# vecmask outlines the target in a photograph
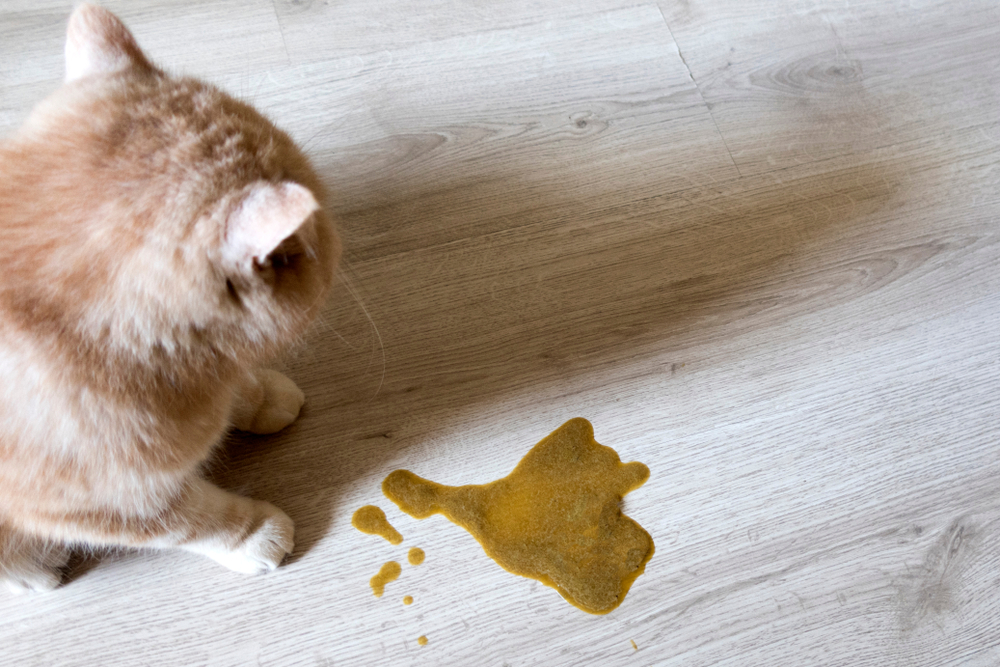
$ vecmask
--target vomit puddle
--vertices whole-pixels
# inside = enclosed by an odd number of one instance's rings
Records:
[[[400,544],[403,540],[402,535],[389,523],[383,510],[373,505],[367,505],[358,509],[352,516],[352,525],[358,530],[367,534],[379,535],[394,545]]]
[[[413,566],[417,566],[423,563],[425,558],[425,554],[423,550],[416,547],[414,547],[409,550],[408,555],[408,562]]]
[[[624,599],[632,583],[642,573],[655,548],[651,537],[638,523],[621,513],[619,504],[623,496],[642,485],[649,477],[648,467],[637,462],[623,464],[615,451],[596,442],[590,422],[578,417],[567,422],[534,446],[507,477],[483,485],[449,486],[434,483],[405,470],[394,471],[383,480],[383,493],[406,513],[420,520],[439,513],[470,532],[492,559],[509,572],[537,580],[557,590],[570,603],[590,614],[605,614],[616,608]]]
[[[411,605],[413,602],[413,597],[408,595],[403,597],[403,604],[409,606],[407,605]]]
[[[422,635],[417,639],[417,643],[422,646],[427,645],[428,641],[427,637]]]
[[[376,597],[381,597],[387,584],[397,579],[401,573],[401,566],[396,561],[390,561],[383,564],[379,571],[370,581],[370,585]]]

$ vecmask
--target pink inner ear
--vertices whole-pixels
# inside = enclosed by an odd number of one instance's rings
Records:
[[[132,35],[116,16],[105,9],[88,4],[82,4],[75,9],[70,18],[65,49],[66,81],[72,82],[90,75],[115,72],[133,65],[151,67]]]
[[[302,185],[288,181],[277,184],[262,181],[253,184],[237,209],[229,217],[226,235],[226,253],[235,263],[244,264],[255,259],[263,260],[298,229],[319,207],[312,193]]]

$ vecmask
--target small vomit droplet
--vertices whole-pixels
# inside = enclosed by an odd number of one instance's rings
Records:
[[[403,598],[403,604],[406,605],[411,605],[413,602],[413,597],[408,595]]]
[[[408,555],[408,559],[409,563],[413,566],[417,566],[423,563],[425,558],[425,554],[423,550],[419,548],[415,547],[409,550]]]
[[[401,573],[401,566],[396,561],[390,561],[383,564],[379,571],[370,581],[370,585],[376,597],[382,597],[386,584],[397,579]]]
[[[426,636],[421,636],[417,639],[417,643],[422,646],[426,645],[428,642],[428,640]]]
[[[630,639],[631,644],[634,650],[638,651],[638,647],[635,641]]]
[[[640,462],[622,463],[616,451],[595,442],[592,425],[584,418],[571,419],[532,448],[508,476],[485,485],[446,486],[421,478],[405,469],[392,472],[383,482],[383,493],[408,514],[420,520],[439,513],[471,533],[490,557],[506,570],[555,588],[568,602],[591,614],[607,614],[619,605],[654,553],[653,539],[637,522],[622,514],[619,505],[623,496],[642,485],[649,477],[649,469]]]
[[[352,525],[358,530],[364,533],[378,535],[389,541],[392,545],[399,545],[403,540],[402,535],[393,527],[389,523],[382,509],[372,505],[362,507],[355,512],[352,518]]]

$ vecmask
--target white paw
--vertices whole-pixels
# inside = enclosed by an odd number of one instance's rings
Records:
[[[32,539],[25,542],[21,553],[8,555],[12,560],[0,565],[0,578],[12,592],[21,594],[31,592],[46,592],[57,588],[62,582],[62,570],[69,560],[69,550],[60,545],[51,545]]]
[[[233,549],[229,550],[218,549],[204,550],[205,554],[229,569],[246,574],[262,574],[275,570],[286,556],[291,553],[294,547],[294,525],[291,519],[279,509],[268,503],[256,501],[261,510],[262,521],[255,530]]]
[[[294,422],[297,418],[305,399],[304,393],[286,376],[274,370],[262,369],[255,373],[264,390],[263,402],[254,415],[248,431],[258,434],[268,434],[277,432]]]

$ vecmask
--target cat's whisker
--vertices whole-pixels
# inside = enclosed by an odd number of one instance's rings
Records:
[[[348,347],[352,350],[356,350],[357,348],[349,343],[336,329],[330,327],[329,331]]]
[[[349,342],[330,322],[326,313],[321,313],[313,320],[313,326],[317,329],[325,333],[330,333],[337,337],[338,339],[352,351],[356,351],[357,347]]]
[[[260,90],[261,85],[266,81],[268,75],[262,75],[258,83],[250,100],[252,104],[255,104]]]
[[[375,346],[376,340],[382,359],[382,368],[380,382],[375,392],[368,402],[371,402],[379,393],[384,383],[386,372],[386,359],[383,341],[380,332],[371,315],[357,291],[351,284],[349,276],[342,267],[337,269],[337,274],[352,297],[358,304],[367,318],[375,335],[372,342],[373,345],[372,352],[366,372],[370,368],[375,356]]]

